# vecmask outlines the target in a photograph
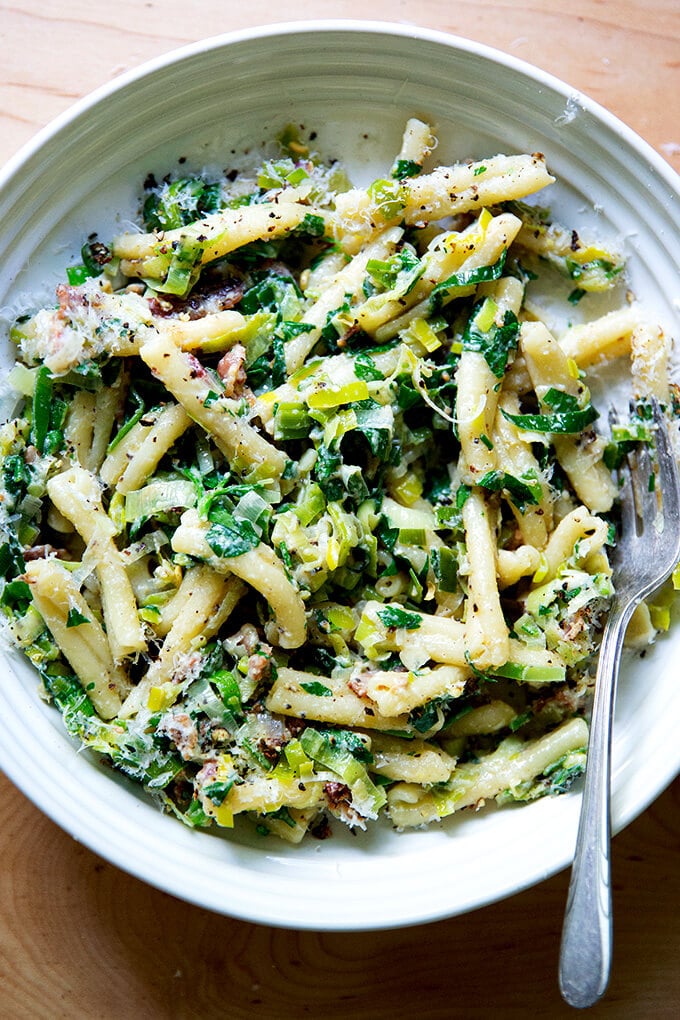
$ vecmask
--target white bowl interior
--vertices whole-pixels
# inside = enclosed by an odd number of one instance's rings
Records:
[[[439,138],[438,161],[488,156],[500,151],[543,151],[559,181],[546,199],[568,224],[623,238],[630,258],[632,287],[658,321],[672,332],[677,312],[673,298],[680,262],[680,207],[677,177],[650,149],[607,113],[547,75],[477,45],[432,32],[394,26],[322,22],[238,34],[188,48],[127,75],[81,103],[44,132],[0,174],[0,300],[7,317],[51,296],[91,231],[106,240],[136,214],[144,177],[177,171],[179,157],[186,157],[185,170],[231,166],[245,150],[260,147],[290,120],[318,133],[314,145],[326,156],[342,159],[358,183],[387,171],[398,148],[405,119],[416,114],[435,124]],[[469,814],[428,830],[398,834],[385,825],[354,837],[346,833],[295,848],[238,832],[224,837],[189,831],[158,810],[122,778],[75,751],[55,710],[39,701],[35,673],[14,652],[6,651],[0,692],[0,765],[36,804],[78,839],[126,870],[185,899],[231,915],[278,925],[338,930],[398,926],[463,912],[536,882],[567,864],[573,851],[579,803],[578,792],[515,809]],[[670,669],[677,640],[674,635],[623,669],[614,743],[614,827],[620,828],[646,807],[680,769],[674,720],[680,716],[680,691]],[[13,360],[8,343],[1,352],[3,368]]]

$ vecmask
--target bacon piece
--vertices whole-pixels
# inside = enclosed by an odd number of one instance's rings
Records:
[[[45,544],[27,548],[23,553],[23,557],[26,562],[41,559],[46,559],[55,556],[61,559],[71,559],[70,555],[67,550],[60,548],[56,548],[49,544]]]
[[[226,352],[217,365],[217,372],[223,382],[226,396],[231,397],[240,397],[247,380],[245,367],[246,349],[240,344],[236,344]]]
[[[163,720],[159,726],[157,732],[167,735],[174,744],[183,759],[187,761],[193,758],[198,747],[199,739],[198,732],[194,723],[187,713],[177,713]]]

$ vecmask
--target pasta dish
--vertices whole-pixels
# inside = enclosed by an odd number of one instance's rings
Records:
[[[436,141],[429,124],[409,120],[392,166],[367,187],[353,187],[342,167],[313,152],[313,137],[288,126],[255,167],[145,181],[139,226],[111,239],[90,235],[48,307],[32,308],[13,323],[15,413],[0,429],[0,597],[9,641],[31,660],[73,739],[139,783],[169,811],[194,828],[231,828],[237,815],[248,815],[260,832],[298,843],[307,832],[323,838],[333,816],[353,828],[385,815],[397,829],[438,821],[460,810],[563,793],[584,770],[594,661],[612,587],[608,550],[616,538],[616,468],[632,444],[651,440],[645,401],[656,395],[673,415],[678,402],[668,379],[668,340],[626,291],[624,258],[613,246],[554,221],[544,192],[554,181],[541,154],[497,155],[444,167],[433,163]],[[636,409],[627,423],[601,430],[587,380],[591,366],[615,357],[628,367]],[[610,307],[554,333],[532,291],[547,278],[568,311],[610,294]],[[642,647],[668,624],[665,596],[637,610],[628,640]]]

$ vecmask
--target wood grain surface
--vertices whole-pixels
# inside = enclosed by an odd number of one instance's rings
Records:
[[[568,876],[564,873],[512,898],[467,915],[429,925],[378,933],[332,934],[272,929],[214,915],[144,885],[84,849],[37,811],[4,777],[0,777],[0,1019],[163,1020],[167,1018],[299,1018],[378,1020],[397,1018],[558,1018],[573,1013],[560,1001],[556,979],[558,944]],[[478,40],[530,61],[570,82],[623,119],[680,171],[680,0],[491,0],[474,2],[383,0],[328,0],[324,3],[215,0],[116,0],[21,0],[0,2],[0,164],[78,97],[142,61],[199,38],[238,28],[308,18],[366,18],[420,24]],[[615,951],[612,979],[606,998],[590,1011],[592,1017],[638,1019],[680,1017],[680,781],[676,780],[641,817],[613,840]]]

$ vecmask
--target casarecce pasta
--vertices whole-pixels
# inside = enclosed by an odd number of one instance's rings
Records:
[[[644,401],[655,395],[675,414],[677,398],[668,376],[669,340],[625,293],[623,254],[554,220],[535,198],[554,182],[542,154],[510,154],[432,167],[437,140],[431,126],[413,118],[386,176],[359,188],[291,127],[251,171],[148,179],[139,228],[104,242],[91,236],[57,292],[57,306],[32,310],[14,323],[16,414],[0,429],[2,603],[10,640],[32,660],[72,736],[139,782],[187,825],[230,829],[239,814],[289,842],[326,834],[329,814],[356,828],[384,815],[398,828],[422,825],[494,799],[500,804],[564,792],[585,767],[588,702],[601,627],[612,590],[608,550],[614,538],[617,489],[612,471],[630,444],[650,440]],[[603,358],[626,364],[638,412],[610,435],[597,432],[588,374]],[[543,319],[532,296],[546,275],[566,308],[594,309],[559,332]],[[663,600],[640,610],[630,639],[641,645],[665,627]]]

